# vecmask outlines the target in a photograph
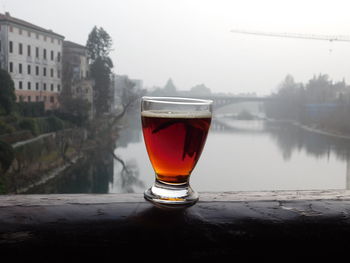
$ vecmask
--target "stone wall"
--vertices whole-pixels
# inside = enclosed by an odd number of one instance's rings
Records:
[[[16,193],[19,189],[27,187],[37,181],[39,181],[48,173],[58,168],[71,163],[72,160],[77,158],[81,153],[81,148],[87,137],[85,129],[67,129],[60,131],[41,135],[32,139],[16,143],[13,146],[15,153],[15,158],[10,168],[3,177],[4,191],[7,193]]]

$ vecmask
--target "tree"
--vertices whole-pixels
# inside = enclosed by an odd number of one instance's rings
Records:
[[[91,66],[90,71],[91,69],[91,77],[95,80],[94,91],[94,102],[97,116],[99,116],[103,113],[108,112],[110,108],[111,98],[111,78],[110,80],[111,69],[113,66],[111,59],[108,57],[98,57],[95,61]]]
[[[110,76],[113,65],[112,61],[109,56],[110,50],[111,52],[112,40],[109,35],[102,27],[98,28],[95,26],[89,35],[88,40],[86,45],[90,64],[90,68],[91,76],[95,81],[94,90],[94,103],[97,116],[101,116],[104,113],[109,111],[110,107],[110,101],[111,97],[110,84],[111,83]]]
[[[92,64],[98,58],[104,57],[108,57],[111,50],[112,44],[112,39],[109,35],[102,27],[98,28],[95,25],[88,37],[87,45],[86,45],[88,53],[89,59],[90,59]]]
[[[7,115],[9,114],[14,110],[16,98],[15,92],[14,83],[10,75],[5,70],[1,69],[0,70],[0,114],[2,111]]]
[[[194,95],[203,96],[210,96],[211,94],[211,90],[203,84],[198,84],[200,85],[197,85],[191,88],[190,93]]]

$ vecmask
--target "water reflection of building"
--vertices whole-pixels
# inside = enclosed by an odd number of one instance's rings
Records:
[[[119,132],[119,136],[117,140],[117,147],[122,147],[124,148],[128,146],[129,145],[127,144],[140,142],[141,138],[141,134],[140,129],[139,129],[125,128],[127,129],[123,129]]]

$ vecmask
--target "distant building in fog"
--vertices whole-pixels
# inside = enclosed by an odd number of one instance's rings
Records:
[[[88,63],[87,50],[85,46],[69,41],[64,41],[63,46],[63,78],[64,88],[71,89],[69,92],[73,98],[81,98],[87,100],[91,106],[90,117],[92,117],[93,111],[93,81],[89,77],[89,67]]]
[[[17,18],[13,17],[7,12],[4,14],[0,14],[0,67],[8,71],[14,82],[17,101],[32,102],[44,102],[45,109],[54,109],[59,106],[58,97],[62,87],[61,78],[62,62],[61,58],[62,54],[62,47],[64,36]]]

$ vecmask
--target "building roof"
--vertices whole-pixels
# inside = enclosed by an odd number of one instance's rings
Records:
[[[86,46],[84,46],[80,44],[74,42],[68,41],[64,41],[63,44],[63,46],[67,47],[71,47],[76,48],[86,49]]]
[[[11,23],[25,27],[38,31],[49,34],[54,35],[61,38],[63,38],[65,37],[61,35],[52,31],[53,30],[43,28],[28,22],[11,16],[10,13],[6,12],[5,14],[0,13],[0,22],[7,22]]]

